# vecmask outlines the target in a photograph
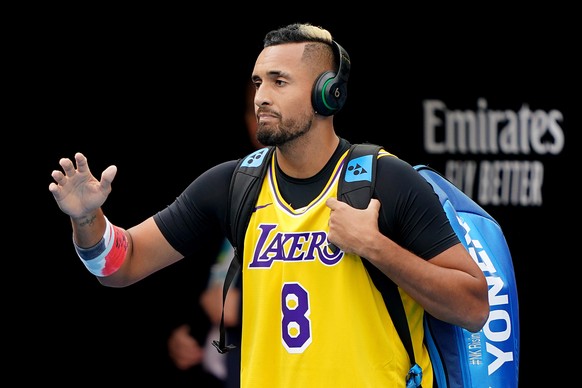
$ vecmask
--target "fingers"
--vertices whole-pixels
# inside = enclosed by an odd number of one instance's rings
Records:
[[[75,158],[78,172],[83,173],[89,172],[89,169],[87,159],[82,153],[78,152],[75,154]]]
[[[59,184],[60,185],[64,178],[64,174],[60,171],[59,170],[55,170],[51,173],[51,177],[55,180],[49,184],[49,191],[54,194],[58,192],[59,188]]]
[[[373,211],[379,212],[381,205],[380,201],[376,199],[371,199],[369,205],[368,204],[368,209],[375,210]]]
[[[331,197],[327,199],[326,204],[331,210],[335,210],[337,207],[339,203],[339,202],[336,197]]]
[[[350,206],[340,201],[335,197],[331,197],[327,199],[326,204],[333,212],[333,210],[337,210],[342,206]],[[367,208],[376,212],[379,212],[381,205],[380,201],[376,199],[371,199],[369,203]]]
[[[59,163],[63,171],[54,170],[51,174],[56,184],[61,185],[65,182],[65,178],[73,178],[77,173],[91,175],[87,159],[82,153],[78,152],[75,155],[76,168],[70,158],[61,158]],[[101,183],[104,189],[108,190],[111,188],[111,184],[117,173],[117,167],[114,164],[103,171]],[[57,187],[51,183],[48,190],[53,191],[57,190]]]
[[[56,183],[60,183],[64,178],[65,177],[62,171],[58,170],[53,170],[51,174],[52,177]]]
[[[110,166],[104,170],[101,176],[101,184],[102,188],[106,190],[110,190],[111,188],[111,184],[114,179],[117,172],[117,167],[114,165]]]
[[[48,188],[51,193],[55,194],[58,190],[58,185],[56,183],[52,182],[49,184],[49,188]]]
[[[49,191],[55,195],[59,192],[60,187],[64,184],[66,178],[64,173],[59,170],[52,170],[51,176],[54,181],[49,184]],[[64,158],[59,161],[59,164],[63,167],[63,171],[68,172],[67,174],[71,175],[75,175],[74,169],[70,160]]]
[[[184,324],[174,330],[168,340],[168,348],[169,354],[178,368],[184,370],[198,364],[202,361],[203,354],[203,350],[197,340],[190,335],[189,326]]]
[[[66,158],[62,158],[59,160],[59,164],[62,168],[66,176],[70,177],[75,175],[76,171],[74,165],[70,159]]]
[[[64,173],[67,177],[73,177],[77,172],[84,173],[89,171],[88,167],[87,160],[84,155],[80,153],[76,153],[75,158],[77,169],[69,158],[62,158],[59,160],[59,164],[62,168]],[[54,179],[58,182],[63,180],[64,176],[60,171],[53,171],[52,175]]]

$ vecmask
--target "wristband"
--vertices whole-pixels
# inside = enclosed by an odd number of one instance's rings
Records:
[[[105,216],[106,226],[103,238],[97,244],[90,248],[81,248],[73,241],[76,251],[81,260],[89,271],[96,276],[101,277],[109,276],[120,268],[124,261],[128,247],[128,242],[127,237],[122,229],[111,224]]]

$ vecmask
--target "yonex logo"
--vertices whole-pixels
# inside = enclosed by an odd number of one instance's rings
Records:
[[[243,164],[246,167],[257,167],[261,165],[266,155],[268,150],[267,148],[263,148],[256,151],[249,155],[246,159]]]
[[[345,177],[345,182],[350,182],[361,181],[366,180],[371,182],[372,178],[371,172],[372,170],[372,163],[374,155],[364,155],[366,156],[359,157],[352,160],[348,163],[346,172]]]

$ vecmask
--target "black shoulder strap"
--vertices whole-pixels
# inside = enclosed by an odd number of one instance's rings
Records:
[[[338,198],[356,208],[363,209],[367,207],[374,191],[376,179],[377,153],[383,147],[373,144],[364,143],[352,145],[346,158],[346,165],[342,170],[338,187]],[[412,367],[416,366],[411,337],[403,304],[397,286],[377,268],[364,258],[363,263],[375,285],[381,293],[396,329],[408,353]]]
[[[276,147],[265,147],[254,152],[244,158],[240,159],[232,177],[229,190],[229,201],[227,207],[227,212],[229,219],[229,228],[228,230],[231,234],[230,238],[235,249],[242,250],[247,225],[253,212],[256,200],[261,186],[262,180],[267,170],[271,156]]]
[[[366,143],[352,145],[345,160],[345,165],[341,172],[340,179],[338,185],[338,199],[347,203],[353,207],[360,209],[365,209],[368,205],[372,197],[375,185],[376,174],[377,154],[382,147],[378,145]]]
[[[229,200],[227,206],[227,215],[229,223],[227,231],[230,235],[228,236],[234,248],[234,255],[231,261],[223,286],[223,304],[220,328],[220,339],[212,342],[220,353],[225,353],[235,348],[234,344],[226,345],[226,337],[224,325],[224,305],[230,285],[241,267],[241,261],[238,254],[243,252],[243,247],[246,229],[255,205],[256,199],[260,190],[262,180],[268,168],[270,159],[276,147],[264,147],[239,160],[232,177],[229,189]]]

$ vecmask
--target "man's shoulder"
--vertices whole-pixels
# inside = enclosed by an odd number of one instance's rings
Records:
[[[193,186],[200,187],[204,190],[208,190],[209,187],[219,188],[225,186],[225,183],[230,182],[232,176],[236,168],[239,159],[234,159],[222,162],[211,167],[203,173],[193,182]],[[225,187],[229,187],[227,183]]]
[[[398,182],[399,186],[411,184],[416,185],[420,183],[424,183],[424,179],[418,173],[410,163],[387,152],[384,155],[381,151],[378,156],[377,171],[377,178],[383,180],[387,180],[391,182]]]

